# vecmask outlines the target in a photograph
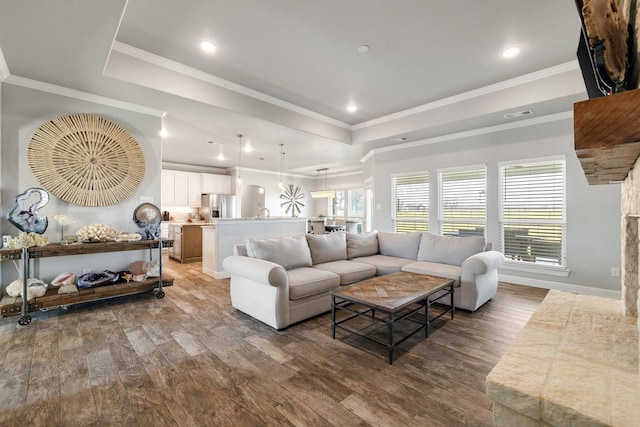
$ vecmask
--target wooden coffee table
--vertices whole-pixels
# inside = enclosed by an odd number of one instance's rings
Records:
[[[380,276],[350,285],[340,287],[332,292],[332,336],[335,340],[335,333],[337,329],[359,336],[387,347],[389,364],[393,364],[393,351],[396,346],[424,328],[425,338],[428,338],[431,322],[450,312],[453,319],[455,309],[453,305],[454,287],[455,280],[420,274],[404,272],[397,272],[391,274]],[[386,323],[387,329],[387,341],[383,342],[369,336],[358,330],[343,326],[346,322],[359,317],[365,317],[370,320]],[[400,321],[407,321],[415,323],[419,326],[400,339],[394,340],[393,330],[395,324]],[[436,316],[430,316],[430,305],[449,295],[451,303],[445,309]],[[352,315],[336,322],[336,314],[338,310],[348,311]],[[442,291],[443,294],[433,295]]]

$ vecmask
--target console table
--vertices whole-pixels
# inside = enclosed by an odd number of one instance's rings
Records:
[[[157,250],[160,273],[158,277],[150,277],[141,282],[126,282],[122,281],[111,284],[89,288],[80,289],[75,293],[58,295],[57,289],[48,289],[44,296],[27,301],[20,297],[10,297],[5,295],[0,301],[0,316],[5,316],[21,314],[18,324],[25,325],[31,323],[31,316],[27,313],[46,308],[50,308],[120,296],[150,291],[154,291],[157,298],[163,298],[165,294],[162,288],[173,284],[173,279],[164,277],[162,273],[162,247],[172,247],[174,241],[158,239],[160,240],[144,240],[132,242],[103,242],[74,244],[70,245],[52,244],[40,247],[33,247],[18,249],[0,249],[0,261],[20,260],[22,268],[21,277],[23,281],[23,295],[26,295],[27,279],[30,275],[30,260],[42,258],[91,254],[101,254],[115,252],[141,250]]]

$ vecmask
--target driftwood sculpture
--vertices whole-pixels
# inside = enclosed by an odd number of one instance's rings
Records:
[[[619,87],[625,83],[628,64],[628,52],[627,41],[629,37],[627,21],[623,13],[619,0],[584,0],[582,11],[584,25],[586,29],[590,46],[595,50],[596,62],[604,68],[607,77]]]

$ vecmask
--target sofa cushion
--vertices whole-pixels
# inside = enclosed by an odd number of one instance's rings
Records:
[[[470,256],[483,251],[486,246],[486,240],[484,236],[467,236],[463,237],[451,236],[441,236],[430,233],[423,233],[417,257],[417,261],[421,261],[450,264],[460,266]]]
[[[447,278],[456,280],[456,285],[458,284],[460,279],[462,267],[460,266],[441,263],[427,262],[413,262],[402,266],[401,271],[428,275]]]
[[[372,256],[355,258],[349,261],[352,261],[369,264],[376,268],[376,275],[384,275],[399,271],[403,265],[416,262],[414,260],[384,255],[374,255]]]
[[[289,299],[294,300],[299,299],[329,291],[340,285],[340,276],[331,272],[309,267],[297,268],[287,271],[289,282]]]
[[[304,235],[267,239],[248,239],[246,242],[247,253],[249,257],[257,258],[273,262],[282,266],[287,270],[299,267],[311,267],[312,261],[308,245]]]
[[[356,282],[374,277],[376,274],[376,267],[369,264],[344,260],[335,261],[319,264],[314,264],[314,268],[332,272],[338,274],[340,277],[340,285],[346,285],[351,284]]]
[[[418,250],[420,243],[422,233],[417,232],[407,233],[401,233],[379,232],[377,236],[378,237],[379,251],[380,255],[385,255],[413,260],[417,259]]]
[[[248,256],[247,248],[246,244],[235,244],[233,248],[233,255],[240,256]]]
[[[347,260],[347,248],[345,232],[333,232],[335,233],[323,234],[307,234],[306,237],[310,252],[313,264],[319,264],[339,260]]]
[[[378,254],[378,241],[377,232],[371,232],[362,234],[346,232],[347,258],[349,259],[357,257],[369,256]]]

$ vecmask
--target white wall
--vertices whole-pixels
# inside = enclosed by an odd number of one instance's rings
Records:
[[[286,200],[281,199],[279,185],[280,178],[278,173],[274,172],[242,168],[240,173],[242,178],[243,185],[258,185],[264,187],[265,191],[265,207],[269,209],[271,216],[292,216],[284,212],[286,208],[280,205]],[[310,195],[310,191],[314,189],[314,183],[312,179],[297,175],[285,174],[284,179],[284,184],[298,186],[306,196],[300,201],[304,204],[298,217],[312,217],[316,215],[316,208]],[[232,174],[232,193],[239,195],[239,190],[236,183],[237,173],[237,168]],[[240,212],[239,205],[236,211]],[[238,202],[240,197],[235,197]]]
[[[12,208],[16,196],[29,188],[42,186],[35,179],[27,163],[26,152],[28,144],[33,134],[43,123],[60,116],[77,113],[99,115],[120,125],[134,137],[142,149],[146,165],[144,178],[139,188],[132,196],[116,205],[104,207],[81,207],[63,201],[52,195],[49,203],[40,212],[48,217],[57,213],[66,214],[77,222],[67,227],[64,235],[73,235],[80,226],[96,223],[104,223],[120,231],[134,231],[138,228],[132,220],[134,210],[140,203],[140,197],[149,197],[156,203],[160,203],[161,191],[161,146],[159,134],[161,127],[160,117],[140,113],[77,99],[2,83],[2,136],[0,148],[1,172],[2,219],[0,223],[1,234],[17,235],[20,231],[5,219],[8,211]],[[108,269],[125,269],[132,261],[140,258],[135,252],[71,259],[60,258],[45,260],[35,269],[44,280],[64,271],[80,272],[88,268],[97,271]],[[17,274],[11,263],[5,262],[0,265],[2,272],[2,285],[6,286]],[[57,223],[50,218],[48,228],[45,234],[53,242],[60,242],[60,229]]]
[[[458,166],[486,164],[488,172],[487,182],[488,188],[487,199],[488,203],[487,236],[490,241],[499,243],[498,206],[498,162],[561,155],[566,155],[567,171],[567,233],[566,240],[568,277],[534,273],[504,268],[500,270],[501,279],[510,282],[611,296],[617,296],[620,289],[620,278],[611,276],[611,267],[620,268],[620,185],[589,186],[573,149],[573,132],[571,119],[557,122],[429,144],[426,140],[422,146],[416,143],[405,145],[404,149],[379,152],[366,160],[364,178],[372,177],[376,204],[380,204],[381,209],[374,209],[373,228],[388,231],[392,229],[391,212],[391,178],[393,174],[426,171],[430,172],[433,194],[438,169]],[[436,218],[432,216],[431,227],[437,227]]]

